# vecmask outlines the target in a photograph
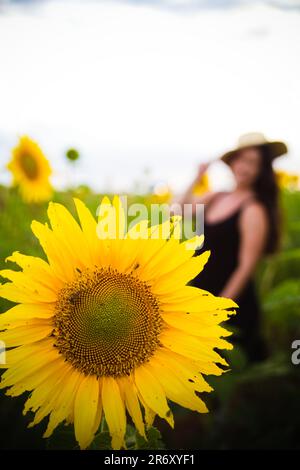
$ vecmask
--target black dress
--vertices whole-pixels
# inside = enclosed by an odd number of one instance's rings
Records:
[[[239,220],[241,212],[250,201],[249,198],[244,204],[229,217],[216,223],[209,223],[204,219],[204,246],[195,255],[199,254],[206,250],[211,250],[211,254],[209,259],[202,272],[193,279],[190,284],[210,292],[215,295],[219,295],[230,277],[238,265],[238,257],[240,245],[240,239]],[[262,360],[266,357],[265,349],[260,332],[260,321],[261,317],[258,299],[255,288],[254,280],[250,278],[236,302],[239,306],[236,315],[232,316],[227,323],[228,327],[233,326],[233,331],[238,330],[233,335],[231,341],[240,345],[243,349],[249,361],[257,361]]]

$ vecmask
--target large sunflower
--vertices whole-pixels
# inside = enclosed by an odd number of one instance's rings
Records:
[[[52,188],[49,179],[51,172],[51,168],[49,163],[38,144],[26,136],[21,137],[17,146],[12,151],[12,157],[7,166],[13,175],[13,183],[18,186],[23,199],[27,202],[35,202],[46,201],[51,198]]]
[[[205,404],[195,392],[209,392],[211,388],[202,376],[211,374],[220,375],[223,370],[217,364],[227,364],[214,349],[232,348],[222,337],[230,334],[218,324],[228,318],[236,304],[229,299],[221,298],[186,284],[202,269],[208,258],[209,251],[196,258],[189,242],[179,242],[176,221],[148,228],[148,221],[139,222],[126,233],[124,212],[119,198],[115,197],[112,203],[105,197],[102,201],[98,225],[85,205],[80,200],[75,200],[80,226],[62,205],[50,203],[48,213],[51,227],[35,221],[31,224],[33,232],[40,242],[49,261],[16,253],[7,259],[18,264],[23,271],[3,270],[0,274],[11,281],[0,286],[0,296],[19,304],[0,316],[0,337],[8,348],[16,347],[7,351],[7,370],[2,377],[1,388],[9,387],[8,395],[17,396],[26,391],[32,392],[26,402],[24,412],[34,411],[33,426],[49,415],[48,426],[44,436],[48,438],[60,422],[74,422],[76,438],[82,449],[90,445],[104,413],[112,439],[113,448],[118,449],[124,446],[127,411],[140,434],[145,436],[145,426],[151,425],[156,414],[173,426],[173,419],[168,400],[201,413],[208,412]],[[195,237],[193,244],[201,243],[201,237]]]

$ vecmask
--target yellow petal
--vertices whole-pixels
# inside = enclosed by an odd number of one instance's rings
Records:
[[[184,286],[191,280],[196,277],[196,275],[202,271],[210,255],[210,251],[207,251],[196,257],[192,257],[179,266],[175,269],[170,272],[169,270],[166,275],[165,273],[160,271],[160,274],[158,274],[156,282],[152,286],[152,292],[157,293],[174,292],[174,285],[179,285]],[[168,266],[167,261],[164,265]],[[173,256],[176,258],[176,255]]]
[[[161,283],[159,279],[161,278],[162,282],[170,276],[177,275],[180,282],[184,285],[199,273],[202,268],[202,260],[195,262],[194,251],[186,249],[186,242],[179,244],[178,240],[171,239],[162,245],[161,249],[155,252],[151,260],[148,264],[146,269],[143,271],[143,275],[150,278],[156,274],[154,284],[160,285]],[[185,279],[182,282],[179,275],[181,271],[185,275]],[[187,264],[189,260],[192,263]],[[190,267],[196,265],[193,269]]]
[[[125,242],[126,234],[126,220],[121,198],[117,196],[114,196],[112,205],[104,198],[100,207],[98,227],[98,235],[102,238],[109,238],[109,255],[110,265],[122,271],[127,264],[128,266],[127,258],[130,251],[130,243]],[[105,231],[107,232],[105,236]]]
[[[124,378],[118,380],[119,385],[124,397],[126,407],[130,415],[135,426],[140,434],[141,435],[146,438],[143,419],[137,393],[136,387],[131,378],[124,377]]]
[[[114,196],[113,200],[113,204],[112,204],[115,211],[116,223],[116,230],[117,238],[120,239],[124,239],[126,231],[126,222],[124,210],[121,198],[118,196]]]
[[[90,253],[90,260],[92,264],[98,263],[102,265],[106,264],[106,248],[104,243],[98,238],[97,233],[97,225],[96,221],[89,210],[82,201],[78,199],[74,199],[83,234],[86,240],[87,245]]]
[[[63,282],[71,282],[74,278],[74,265],[71,260],[69,256],[66,256],[65,241],[63,245],[61,242],[54,234],[47,225],[44,225],[34,220],[31,225],[32,231],[36,237],[39,241],[47,257],[52,270],[59,279]]]
[[[14,384],[21,381],[30,376],[43,366],[45,367],[56,359],[60,359],[60,363],[64,364],[64,360],[58,353],[51,342],[47,341],[41,341],[36,343],[24,346],[7,351],[8,370],[2,375],[0,387],[3,388]]]
[[[102,200],[98,209],[97,214],[98,215],[97,234],[98,238],[102,240],[109,239],[116,239],[116,221],[115,212],[108,197],[106,195]]]
[[[143,365],[138,367],[135,371],[134,378],[135,376],[135,382],[138,389],[146,404],[157,414],[164,419],[173,427],[174,423],[172,414],[167,403],[166,396],[164,391],[160,384],[157,380],[151,373],[147,365]]]
[[[31,404],[31,409],[36,412],[33,421],[29,425],[29,427],[33,427],[34,425],[38,424],[48,415],[54,410],[56,409],[57,403],[63,390],[65,386],[66,380],[70,372],[71,367],[65,364],[64,365],[60,364],[62,369],[57,371],[53,378],[53,381],[48,378],[46,382],[49,388],[45,389],[45,383],[40,386],[39,388],[34,390],[31,395],[30,399],[26,402],[25,407],[29,405],[26,403],[33,399],[36,390],[39,390],[39,393],[35,395],[34,400]]]
[[[90,260],[89,258],[88,247],[82,231],[77,223],[68,210],[61,204],[49,202],[48,215],[52,228],[54,234],[64,248],[65,251],[72,260],[74,267],[83,268],[87,266]]]
[[[205,322],[206,317],[205,312],[193,312],[189,313],[177,312],[169,312],[167,313],[162,313],[161,315],[165,322],[169,325],[173,327],[184,331],[189,334],[201,337],[208,338],[213,337],[217,338],[223,336],[223,337],[231,335],[231,332],[230,332],[218,325],[218,318],[215,324],[210,325]]]
[[[212,344],[208,344],[201,339],[191,335],[186,334],[182,331],[171,328],[163,331],[160,336],[160,340],[163,345],[167,348],[177,353],[190,358],[190,359],[203,361],[205,362],[209,361],[222,364],[227,365],[226,361],[212,349],[217,346],[213,342]]]
[[[57,293],[45,286],[41,283],[32,279],[31,277],[24,273],[19,271],[7,270],[0,270],[0,276],[1,276],[12,281],[12,285],[17,289],[18,289],[26,295],[27,291],[32,298],[36,298],[38,302],[47,302],[49,303],[57,301]]]
[[[124,439],[125,434],[126,430],[126,419],[125,408],[124,403],[121,396],[119,387],[117,382],[114,378],[110,377],[103,377],[102,397],[103,409],[104,410],[105,418],[109,428],[110,433],[112,437],[112,448],[118,450],[125,446]]]
[[[145,402],[142,396],[138,390],[137,389],[138,398],[141,403],[142,403],[144,410],[145,414],[144,417],[147,430],[148,429],[152,427],[156,414]]]
[[[148,230],[148,235],[146,240],[144,244],[141,244],[141,249],[137,260],[139,267],[136,272],[141,275],[144,280],[151,280],[157,273],[157,267],[155,264],[153,267],[153,259],[165,246],[167,242],[170,232],[171,225],[170,221],[167,221],[162,224],[154,226],[151,226]]]
[[[61,357],[57,355],[57,357],[50,362],[49,361],[45,362],[39,367],[35,369],[31,370],[27,370],[26,376],[18,380],[14,379],[11,383],[14,383],[7,392],[7,395],[15,397],[20,395],[27,391],[32,391],[43,383],[47,378],[55,373],[59,370],[61,365],[63,361]]]
[[[78,388],[83,379],[82,374],[74,369],[71,369],[68,373],[64,378],[64,384],[62,388],[61,392],[57,400],[55,409],[51,412],[48,424],[46,431],[43,436],[46,438],[50,436],[58,425],[66,419],[73,409],[76,395],[77,395]]]
[[[43,304],[19,304],[13,307],[6,312],[0,315],[0,330],[14,327],[24,325],[27,321],[35,318],[38,319],[48,319],[54,316],[54,304]]]
[[[98,378],[99,389],[99,393],[98,404],[93,427],[93,434],[96,434],[100,426],[101,421],[102,417],[103,406],[102,405],[102,385],[103,381],[102,378]]]
[[[39,355],[46,351],[57,352],[53,346],[53,338],[46,338],[41,341],[35,343],[25,344],[27,345],[17,347],[13,349],[9,349],[6,353],[6,363],[4,368],[8,368],[14,365],[20,366],[20,364],[24,364],[27,357]]]
[[[13,254],[6,259],[6,261],[10,261],[15,263],[19,265],[22,269],[25,274],[35,281],[52,290],[55,292],[62,288],[63,284],[55,275],[49,264],[41,258],[30,256],[24,255],[18,252],[14,252]]]
[[[168,398],[174,402],[182,406],[201,413],[205,413],[208,411],[205,404],[195,393],[192,389],[187,379],[178,373],[177,369],[172,369],[166,364],[160,361],[158,357],[152,357],[150,362],[147,367],[158,380],[162,386]]]
[[[227,298],[217,297],[207,292],[187,285],[184,289],[179,289],[169,294],[159,296],[162,306],[163,311],[177,312],[178,311],[187,312],[191,311],[196,312],[218,310],[237,307],[236,303],[230,299]]]
[[[57,396],[63,391],[60,385],[63,379],[71,368],[71,367],[62,360],[59,363],[56,369],[52,375],[48,376],[46,380],[33,390],[30,396],[25,403],[24,407],[23,414],[25,414],[30,410],[36,412],[39,408],[40,410],[39,414],[35,416],[34,421],[31,426],[39,422],[53,410]]]
[[[74,405],[74,419],[75,435],[81,449],[87,448],[91,443],[94,437],[94,425],[98,408],[99,394],[99,382],[96,376],[87,376],[82,381],[77,392]]]
[[[2,297],[13,302],[20,303],[43,303],[43,299],[39,296],[39,292],[37,290],[36,292],[28,289],[17,286],[14,283],[8,282],[7,283],[0,285],[0,297]]]
[[[215,365],[212,363],[207,363],[203,364],[203,362],[195,361],[173,352],[164,348],[160,348],[156,351],[155,356],[161,363],[183,379],[188,387],[198,392],[208,392],[212,391],[211,386],[203,379],[202,372],[206,373],[208,365],[212,364],[214,370]]]
[[[126,239],[131,240],[143,240],[147,239],[149,231],[149,221],[147,220],[142,220],[132,225],[134,226],[130,227],[126,235]]]
[[[14,328],[8,330],[4,332],[0,332],[0,340],[4,342],[7,347],[17,346],[22,344],[26,344],[41,340],[52,334],[53,328],[52,323],[47,320],[37,319],[34,323],[28,326],[21,326]],[[30,322],[28,319],[28,323]]]

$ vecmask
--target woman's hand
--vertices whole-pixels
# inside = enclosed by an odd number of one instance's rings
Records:
[[[195,180],[191,184],[183,195],[183,196],[173,202],[182,206],[185,204],[192,204],[194,212],[197,204],[203,204],[207,203],[214,193],[208,192],[200,196],[193,195],[195,184],[199,183],[203,177],[209,166],[210,162],[205,163],[201,163],[198,168],[198,172]]]
[[[196,181],[200,181],[201,180],[203,176],[206,172],[210,164],[210,162],[204,162],[206,163],[201,163],[198,168],[198,172],[197,174]]]

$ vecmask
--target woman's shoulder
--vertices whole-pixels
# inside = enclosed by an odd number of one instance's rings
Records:
[[[267,212],[265,207],[263,203],[261,202],[254,196],[245,201],[242,205],[241,216],[241,222],[258,224],[267,222]]]
[[[227,192],[223,191],[210,191],[201,196],[200,197],[202,201],[201,202],[205,204],[208,204],[213,200],[223,195],[228,194]]]

